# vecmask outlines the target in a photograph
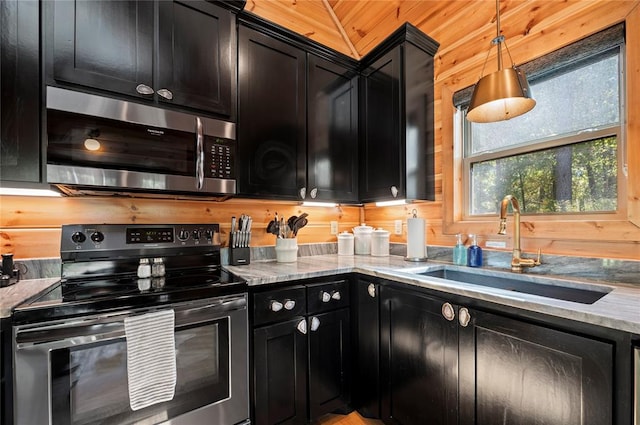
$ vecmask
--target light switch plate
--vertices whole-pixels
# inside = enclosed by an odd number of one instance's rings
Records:
[[[338,222],[336,221],[331,221],[330,224],[330,233],[333,235],[337,235],[338,233]]]
[[[402,220],[395,220],[394,223],[394,234],[397,235],[402,235]]]

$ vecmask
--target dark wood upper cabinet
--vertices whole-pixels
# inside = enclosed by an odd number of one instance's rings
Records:
[[[355,70],[346,67],[311,54],[308,57],[308,92],[307,103],[308,111],[307,174],[306,197],[318,200],[328,200],[340,202],[358,202],[358,152],[357,139],[358,107],[357,90],[358,78]]]
[[[299,199],[298,190],[306,185],[306,115],[305,74],[306,54],[303,50],[275,38],[241,25],[239,29],[238,140],[238,161],[243,164],[238,173],[238,188],[241,195],[295,200]]]
[[[49,31],[53,39],[51,83],[77,85],[96,90],[169,104],[231,118],[235,117],[235,16],[231,10],[203,0],[169,1],[96,1],[55,1],[51,6]]]
[[[434,159],[433,56],[440,45],[407,22],[367,55],[361,62],[362,70],[360,101],[360,201],[368,202],[397,199],[435,200]]]
[[[39,43],[40,31],[39,27],[40,5],[38,1],[24,0],[1,0],[0,5],[0,27],[2,31],[0,41],[0,186],[29,187],[39,186],[44,179],[43,156],[40,140],[40,74]]]

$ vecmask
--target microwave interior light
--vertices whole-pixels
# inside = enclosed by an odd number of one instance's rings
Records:
[[[87,150],[92,151],[97,151],[99,150],[101,146],[100,142],[96,139],[92,138],[88,138],[84,140],[84,146]]]

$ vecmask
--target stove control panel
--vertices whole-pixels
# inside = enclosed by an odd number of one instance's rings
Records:
[[[62,225],[61,255],[64,260],[66,253],[113,251],[142,251],[151,253],[155,250],[170,249],[184,249],[210,247],[220,249],[220,237],[219,224],[181,224],[159,225],[134,225],[96,224]]]

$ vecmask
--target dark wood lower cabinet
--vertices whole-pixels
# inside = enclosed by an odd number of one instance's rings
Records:
[[[322,415],[344,407],[350,403],[350,378],[351,342],[349,314],[348,308],[310,316],[309,349],[309,406],[310,418],[317,418]],[[314,323],[317,323],[317,329],[314,331]]]
[[[381,374],[386,385],[382,390],[382,417],[385,423],[408,425],[458,425],[457,411],[458,403],[458,329],[457,322],[446,320],[441,313],[444,301],[420,295],[415,292],[382,287],[381,326]]]
[[[297,329],[300,322],[306,320],[302,318],[296,318],[288,321],[271,325],[254,330],[254,365],[255,425],[290,424],[307,424],[307,336]]]
[[[487,313],[470,310],[471,320],[468,326],[460,328],[460,423],[469,424],[604,425],[613,424],[613,345],[576,335]]]

